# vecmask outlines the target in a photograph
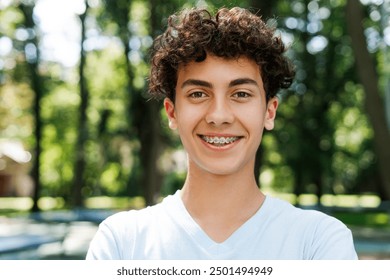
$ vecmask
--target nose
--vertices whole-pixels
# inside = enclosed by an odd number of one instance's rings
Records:
[[[233,122],[234,120],[234,115],[232,111],[229,103],[227,99],[225,98],[220,98],[214,97],[212,101],[210,103],[205,118],[207,123],[215,126],[219,126],[225,124],[229,124]]]

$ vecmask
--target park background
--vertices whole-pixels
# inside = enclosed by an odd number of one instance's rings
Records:
[[[265,134],[257,158],[255,174],[261,188],[267,194],[281,197],[300,207],[321,210],[342,220],[352,229],[360,258],[390,258],[390,0],[308,0],[280,1],[252,0],[231,1],[85,0],[0,0],[0,258],[82,258],[89,241],[100,221],[114,212],[151,205],[180,188],[184,180],[186,157],[177,136],[169,130],[160,102],[148,99],[147,90],[150,50],[153,40],[166,26],[167,17],[175,11],[195,6],[212,8],[242,6],[260,14],[267,23],[275,28],[289,48],[287,53],[296,67],[296,78],[291,88],[278,94],[281,100],[274,130]]]

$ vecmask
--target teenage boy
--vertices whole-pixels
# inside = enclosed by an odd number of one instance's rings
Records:
[[[286,202],[263,194],[259,189],[254,176],[255,154],[262,140],[263,129],[273,130],[278,101],[276,94],[280,88],[287,88],[291,84],[294,72],[289,62],[284,56],[285,48],[280,38],[257,16],[244,9],[234,8],[229,10],[224,8],[219,10],[214,17],[204,9],[186,10],[169,18],[167,30],[155,40],[150,79],[150,94],[164,97],[164,105],[171,129],[177,130],[188,156],[188,173],[183,187],[173,195],[166,197],[160,204],[137,211],[133,210],[113,215],[102,223],[89,248],[87,259],[357,259],[350,230],[338,220],[319,212],[299,209]]]

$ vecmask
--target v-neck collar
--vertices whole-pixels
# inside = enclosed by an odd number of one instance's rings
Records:
[[[262,225],[261,221],[268,206],[267,197],[266,196],[262,205],[256,212],[256,213],[245,222],[237,229],[224,241],[220,243],[216,242],[211,238],[207,234],[192,217],[186,208],[181,197],[181,191],[179,190],[170,198],[175,201],[171,206],[172,215],[176,216],[175,220],[180,221],[180,225],[195,242],[208,254],[214,257],[217,257],[221,255],[225,255],[232,251],[242,242],[246,240],[257,232],[253,230],[249,231],[248,228],[253,228],[253,225]],[[246,236],[242,236],[242,232],[246,232]]]

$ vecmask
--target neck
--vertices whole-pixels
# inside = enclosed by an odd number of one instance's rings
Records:
[[[182,198],[185,205],[191,215],[200,217],[205,216],[217,216],[220,218],[223,216],[230,217],[238,215],[248,217],[254,214],[260,206],[264,198],[264,196],[259,189],[254,176],[253,169],[244,170],[235,174],[223,175],[219,175],[208,173],[190,165],[188,170],[188,174],[182,192]]]
[[[182,200],[187,210],[193,218],[206,233],[212,239],[216,242],[223,242],[235,231],[249,219],[258,211],[264,200],[264,196],[260,191],[256,183],[252,169],[249,171],[242,170],[236,174],[224,175],[219,175],[211,174],[189,166],[188,173],[182,192]]]

